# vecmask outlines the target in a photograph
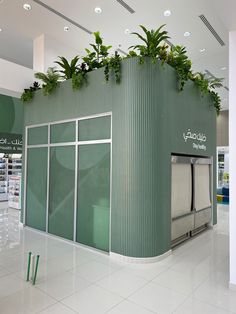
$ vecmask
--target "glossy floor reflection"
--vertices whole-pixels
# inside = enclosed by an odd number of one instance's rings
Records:
[[[36,313],[51,314],[68,314],[72,313],[89,314],[146,314],[150,313],[167,314],[171,313],[182,314],[223,314],[236,313],[236,292],[228,290],[228,244],[229,240],[228,225],[228,206],[219,206],[219,223],[217,227],[202,234],[174,250],[172,255],[159,263],[142,265],[122,263],[112,260],[108,256],[77,247],[63,241],[26,229],[19,227],[19,212],[8,208],[0,202],[0,314]],[[33,287],[25,281],[27,261],[27,254],[29,250],[41,256],[37,285]]]

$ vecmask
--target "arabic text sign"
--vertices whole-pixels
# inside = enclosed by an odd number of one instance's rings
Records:
[[[22,153],[22,135],[20,134],[2,133],[0,133],[0,152],[3,153],[11,154],[12,153]]]
[[[192,143],[192,147],[197,150],[202,150],[206,151],[206,145],[203,144],[207,141],[207,138],[205,134],[200,132],[191,132],[191,131],[189,128],[186,133],[183,133],[183,138],[186,143],[191,140],[195,142]]]

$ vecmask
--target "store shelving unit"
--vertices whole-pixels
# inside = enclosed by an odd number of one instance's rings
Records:
[[[8,199],[8,171],[7,158],[0,157],[0,201],[7,201]]]
[[[21,209],[21,176],[19,175],[12,175],[9,177],[9,181],[8,200],[8,206],[16,209]]]

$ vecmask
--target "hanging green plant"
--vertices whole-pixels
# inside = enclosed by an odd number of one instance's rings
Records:
[[[68,61],[65,57],[61,56],[59,56],[60,61],[55,61],[55,63],[59,65],[63,70],[58,71],[63,74],[63,78],[67,79],[65,80],[71,79],[73,75],[77,72],[78,68],[78,66],[79,56],[76,56],[72,59],[70,63]]]
[[[120,56],[116,50],[115,55],[108,59],[104,69],[105,79],[108,83],[110,76],[111,73],[114,73],[115,77],[115,79],[116,83],[120,83],[121,79],[121,62],[122,58]]]
[[[53,67],[49,67],[46,74],[41,72],[35,73],[35,78],[39,79],[43,81],[42,87],[43,91],[43,94],[46,96],[51,94],[55,91],[58,86],[60,82],[61,77],[57,70]]]
[[[139,51],[140,64],[144,63],[144,58],[147,57],[151,57],[153,63],[155,63],[160,56],[160,52],[164,49],[163,48],[161,44],[166,40],[169,39],[168,33],[167,31],[163,31],[162,29],[165,25],[160,26],[157,30],[147,30],[143,25],[139,25],[143,31],[145,35],[145,37],[140,34],[136,32],[130,33],[137,36],[144,44],[142,45],[135,45],[130,47],[129,49],[131,48]]]
[[[185,83],[189,80],[189,79],[191,75],[191,68],[192,64],[187,55],[187,52],[185,47],[176,45],[178,46],[171,46],[170,51],[167,56],[167,63],[175,69],[177,73],[178,77],[179,85],[179,89],[183,91]]]
[[[24,90],[24,91],[21,96],[21,99],[24,103],[31,102],[33,99],[35,91],[41,89],[40,86],[41,85],[37,82],[34,82],[32,86],[29,87],[31,88],[25,89]]]
[[[79,67],[75,73],[73,73],[72,78],[72,87],[74,91],[77,90],[78,90],[85,84],[87,84],[87,75],[86,64],[84,63],[82,63],[80,67]]]

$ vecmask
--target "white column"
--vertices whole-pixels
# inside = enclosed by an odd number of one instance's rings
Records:
[[[33,48],[33,70],[36,72],[44,72],[45,56],[44,50],[45,52],[44,45],[45,47],[44,42],[45,42],[44,38],[44,34],[41,35],[34,39]]]
[[[236,289],[236,31],[231,31],[229,37],[229,153],[230,159],[229,163],[230,183],[230,212],[229,216],[230,226],[230,286],[232,289]]]
[[[62,56],[69,60],[69,61],[77,55],[79,54],[79,51],[73,48],[68,46],[63,43],[56,40],[44,34],[41,34],[41,35],[34,39],[33,67],[34,71],[39,72],[46,72],[49,66],[50,67],[54,67],[58,66],[54,63],[58,58],[58,56]]]

